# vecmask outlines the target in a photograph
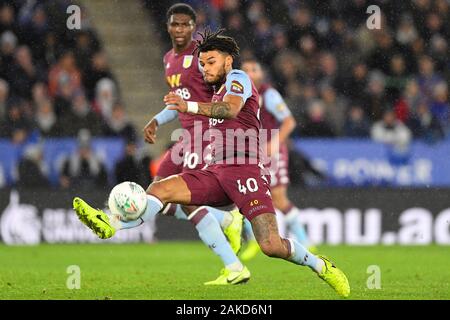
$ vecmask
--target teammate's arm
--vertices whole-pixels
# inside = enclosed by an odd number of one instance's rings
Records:
[[[265,92],[264,97],[265,105],[267,110],[281,123],[279,131],[277,136],[272,137],[272,143],[277,143],[281,144],[285,143],[296,126],[296,121],[282,97],[278,91],[273,88],[270,88]],[[270,157],[272,150],[274,146],[268,146],[268,154]]]
[[[177,118],[178,112],[173,110],[171,110],[166,107],[165,109],[164,109],[151,119],[146,125],[143,130],[144,134],[144,138],[147,143],[154,144],[156,141],[156,132],[159,126],[172,121]]]

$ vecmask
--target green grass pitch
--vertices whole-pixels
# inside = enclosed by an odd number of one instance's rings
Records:
[[[206,287],[202,283],[218,276],[221,264],[218,258],[199,242],[163,242],[154,244],[120,245],[103,244],[45,245],[23,247],[0,245],[0,299],[208,299],[220,300],[225,299],[340,299],[333,291],[306,267],[299,267],[281,260],[267,258],[261,254],[247,264],[252,274],[251,280],[245,285],[217,287]],[[321,246],[320,251],[334,260],[347,274],[352,290],[350,299],[450,299],[450,248],[435,246],[405,247],[391,246],[358,247],[344,246]],[[70,290],[65,286],[68,278],[67,267],[76,264],[81,270],[81,288]],[[378,265],[381,271],[381,289],[367,289],[367,279],[372,275],[366,272],[369,265]]]

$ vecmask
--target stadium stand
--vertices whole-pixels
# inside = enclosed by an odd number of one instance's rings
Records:
[[[275,86],[285,96],[299,123],[295,135],[303,137],[368,137],[373,125],[382,118],[385,111],[394,110],[397,120],[405,123],[415,138],[440,139],[450,131],[450,108],[448,98],[448,84],[450,77],[449,52],[450,12],[448,0],[378,1],[353,0],[349,1],[272,1],[258,0],[250,1],[228,0],[191,0],[185,2],[191,4],[198,12],[198,29],[224,27],[230,35],[236,38],[241,48],[241,57],[255,57],[264,63]],[[159,23],[158,29],[165,44],[171,44],[166,34],[164,12],[174,1],[159,2],[147,0],[146,5]],[[379,5],[382,13],[381,30],[369,30],[366,25],[367,16],[366,9],[370,3]]]

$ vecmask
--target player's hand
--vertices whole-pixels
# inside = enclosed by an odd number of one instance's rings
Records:
[[[179,112],[186,113],[187,111],[187,105],[186,101],[184,101],[182,97],[172,92],[171,92],[164,97],[164,102],[167,106],[167,109],[171,110],[175,110]]]
[[[158,128],[158,124],[156,120],[155,119],[151,119],[146,125],[143,130],[144,134],[144,138],[146,142],[150,144],[154,144],[156,141],[156,132]]]

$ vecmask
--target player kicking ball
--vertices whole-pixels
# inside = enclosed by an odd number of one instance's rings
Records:
[[[204,82],[197,55],[193,54],[197,43],[192,39],[196,28],[196,14],[192,7],[183,3],[178,3],[170,7],[167,12],[167,30],[172,42],[172,49],[165,54],[163,59],[166,81],[170,90],[180,95],[186,100],[210,102],[214,92],[211,86]],[[242,281],[249,279],[250,273],[236,255],[241,248],[243,217],[237,212],[230,212],[207,206],[192,206],[169,204],[163,209],[162,214],[190,221],[197,230],[200,238],[222,261],[225,269],[245,274]],[[165,108],[151,119],[144,129],[144,137],[146,142],[152,144],[156,142],[156,133],[159,127],[178,118],[186,136],[166,152],[153,181],[157,181],[187,171],[202,169],[205,165],[204,154],[209,142],[203,138],[204,131],[208,130],[210,118],[196,114],[181,113]],[[206,285],[227,285],[226,277],[221,275],[215,280],[204,283]],[[182,149],[182,159],[176,161],[174,157],[178,149]]]
[[[213,162],[205,169],[186,172],[152,183],[147,190],[147,206],[145,212],[138,220],[125,222],[118,219],[111,219],[102,211],[94,209],[78,197],[74,199],[74,207],[81,221],[102,238],[112,237],[117,230],[135,227],[158,214],[166,203],[175,203],[189,205],[198,205],[223,206],[235,203],[240,211],[251,223],[255,237],[263,253],[270,257],[280,258],[302,266],[307,266],[334,289],[340,296],[347,297],[350,293],[350,286],[344,273],[325,257],[315,256],[294,239],[280,238],[269,186],[269,178],[263,166],[259,164],[259,144],[258,137],[261,124],[259,117],[259,94],[247,74],[240,70],[232,69],[233,59],[239,55],[239,49],[234,39],[221,35],[222,29],[214,33],[207,31],[202,35],[203,39],[197,45],[200,63],[203,68],[205,82],[215,87],[215,93],[211,102],[186,102],[178,95],[170,93],[164,97],[164,102],[172,109],[183,113],[200,114],[216,120],[210,122]],[[229,282],[237,280],[240,275],[225,271]],[[246,136],[245,143],[235,143],[235,137]]]

